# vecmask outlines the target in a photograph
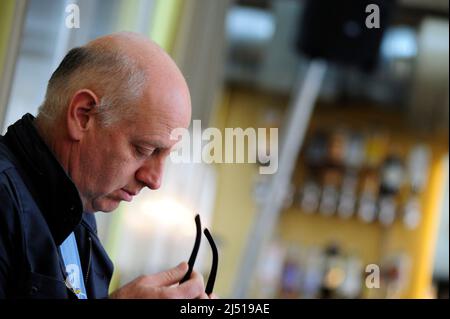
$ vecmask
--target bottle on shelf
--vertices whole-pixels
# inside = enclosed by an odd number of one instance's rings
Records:
[[[320,201],[319,210],[320,214],[326,216],[331,216],[335,214],[337,210],[338,199],[339,193],[339,187],[341,176],[340,172],[338,170],[329,168],[331,169],[326,169],[323,173],[323,185],[321,197]]]
[[[378,218],[381,224],[385,226],[391,226],[394,222],[396,218],[397,205],[396,200],[398,194],[405,180],[404,167],[403,161],[396,152],[391,152],[383,162],[380,171],[381,178],[380,185],[380,197],[378,202],[379,212]]]
[[[345,278],[345,262],[343,257],[341,253],[339,245],[335,244],[331,244],[326,247],[324,253],[325,257],[324,264],[324,276],[322,281],[322,285],[320,291],[320,298],[323,299],[339,298],[339,290],[344,282]]]
[[[338,212],[338,216],[344,219],[348,219],[354,214],[356,207],[357,193],[356,195],[357,187],[357,177],[356,172],[352,171],[348,171],[344,177],[342,183],[338,206],[337,210]]]
[[[403,211],[403,224],[409,229],[416,229],[420,223],[422,215],[422,210],[420,196],[426,184],[428,178],[430,157],[431,156],[429,147],[423,144],[418,144],[413,147],[410,152],[408,158],[407,166],[409,181],[409,186],[410,192],[408,198],[406,199]]]
[[[322,279],[324,275],[324,256],[319,248],[314,246],[307,249],[307,254],[305,260],[305,271],[303,279],[301,283],[301,288],[302,298],[307,299],[318,298],[320,294],[320,291],[322,283]]]
[[[366,223],[371,223],[376,220],[377,212],[377,200],[379,188],[379,180],[376,172],[372,172],[368,171],[363,177],[361,194],[359,200],[357,215],[359,219]]]
[[[395,197],[393,196],[382,196],[381,198],[380,196],[378,203],[378,207],[379,211],[378,218],[380,222],[383,226],[391,226],[394,222],[395,221],[397,205],[396,204]]]
[[[299,298],[300,294],[300,285],[302,277],[302,270],[299,258],[299,248],[294,245],[288,245],[287,251],[282,270],[281,276],[281,280],[279,293],[279,297],[285,299],[290,299]]]
[[[305,151],[305,164],[307,165],[308,169],[312,170],[316,168],[320,168],[324,166],[326,161],[328,146],[328,141],[327,134],[322,131],[315,131],[312,135],[309,141],[306,142]]]
[[[346,258],[345,269],[345,278],[342,284],[338,290],[339,294],[343,298],[353,299],[360,298],[362,290],[363,264],[361,260],[357,255],[351,255]]]
[[[300,207],[302,211],[307,214],[312,214],[318,211],[319,206],[321,189],[317,182],[311,179],[306,181],[301,189],[300,196]]]

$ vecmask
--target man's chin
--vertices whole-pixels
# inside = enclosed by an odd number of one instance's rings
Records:
[[[93,204],[94,211],[99,211],[107,213],[110,212],[114,211],[119,206],[120,202],[120,200],[113,199],[109,198],[102,198],[102,199],[95,202]]]

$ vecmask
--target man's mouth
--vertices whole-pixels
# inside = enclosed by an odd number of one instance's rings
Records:
[[[136,194],[133,194],[123,189],[120,189],[120,195],[121,199],[125,201],[130,202],[132,201],[133,197]]]

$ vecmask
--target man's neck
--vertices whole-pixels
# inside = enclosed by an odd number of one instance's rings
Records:
[[[44,142],[48,147],[51,151],[55,157],[62,166],[64,170],[68,173],[69,169],[69,152],[64,152],[64,142],[55,138],[56,134],[54,128],[58,126],[59,121],[55,120],[55,124],[51,125],[47,123],[41,118],[39,116],[34,120],[34,125],[38,133]]]
[[[61,134],[61,132],[56,133],[54,128],[58,127],[62,130],[62,126],[57,124],[61,121],[55,120],[54,124],[50,125],[41,118],[37,117],[34,122],[35,127],[38,133],[44,142],[48,147],[51,151],[57,160],[61,165],[68,176],[72,178],[71,173],[71,165],[70,161],[71,155],[71,146],[62,139],[56,139],[57,134]],[[81,196],[83,207],[86,207],[85,199]]]

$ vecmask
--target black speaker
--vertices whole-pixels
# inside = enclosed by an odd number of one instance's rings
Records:
[[[382,36],[390,21],[395,5],[395,0],[304,0],[304,6],[300,17],[297,49],[302,53],[312,58],[320,58],[339,63],[356,66],[366,71],[372,70],[376,65]]]

